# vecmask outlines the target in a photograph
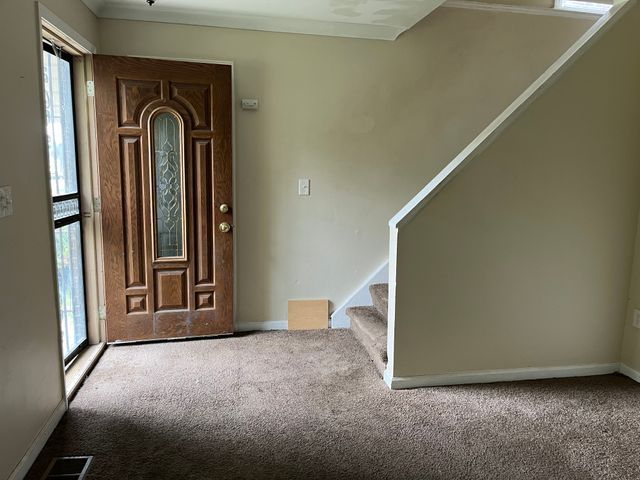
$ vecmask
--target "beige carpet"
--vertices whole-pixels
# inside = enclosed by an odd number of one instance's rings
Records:
[[[640,385],[618,375],[577,379],[436,388],[391,392],[378,377],[368,356],[349,331],[323,331],[315,332],[272,332],[221,339],[111,347],[71,404],[70,409],[48,443],[28,478],[37,479],[54,455],[96,455],[88,479],[240,479],[244,478],[361,479],[625,479],[640,478]]]

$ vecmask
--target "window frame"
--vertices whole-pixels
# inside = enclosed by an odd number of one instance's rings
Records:
[[[55,204],[68,200],[77,200],[79,213],[58,219],[53,221],[54,231],[77,222],[79,226],[80,236],[80,258],[83,276],[82,287],[82,295],[84,307],[85,338],[78,346],[63,358],[63,364],[66,369],[75,359],[81,351],[89,345],[89,321],[87,307],[87,272],[85,262],[84,227],[83,229],[82,215],[81,180],[78,142],[79,143],[75,100],[76,96],[74,76],[74,56],[61,47],[57,48],[50,42],[43,38],[42,43],[42,51],[59,57],[69,64],[69,78],[71,90],[71,110],[73,123],[76,187],[76,192],[59,195],[51,195],[51,214],[53,220],[53,208]],[[59,325],[60,330],[63,325]]]
[[[585,0],[554,0],[554,9],[556,10],[589,14],[602,16],[607,14],[614,7],[614,3],[610,4]]]

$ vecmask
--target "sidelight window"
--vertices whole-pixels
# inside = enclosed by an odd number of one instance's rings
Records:
[[[58,282],[58,299],[61,322],[62,347],[65,364],[69,363],[87,343],[87,321],[85,299],[81,216],[74,114],[72,57],[56,47],[45,42],[43,52],[43,69],[50,184],[52,199],[57,278]]]

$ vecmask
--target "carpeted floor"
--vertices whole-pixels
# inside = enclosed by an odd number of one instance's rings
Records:
[[[367,355],[349,331],[318,331],[314,332],[270,332],[220,339],[110,347],[82,388],[27,478],[38,480],[52,455],[95,454],[89,479],[239,479],[243,478],[362,479],[631,479],[640,478],[640,385],[618,375],[576,379],[435,388],[391,392],[381,381]]]

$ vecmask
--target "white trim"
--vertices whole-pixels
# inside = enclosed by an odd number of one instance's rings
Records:
[[[351,323],[349,318],[346,314],[346,309],[353,306],[363,306],[372,304],[369,289],[370,285],[378,283],[388,283],[389,277],[389,263],[387,261],[381,266],[355,291],[351,294],[345,302],[332,313],[331,318],[331,328],[350,328]]]
[[[439,191],[443,187],[457,175],[467,163],[485,150],[509,126],[517,119],[522,112],[548,88],[556,82],[563,72],[590,48],[601,36],[635,4],[637,0],[630,0],[615,7],[598,21],[573,45],[555,62],[475,139],[437,175],[388,222],[391,227],[400,227],[404,225],[432,199]]]
[[[95,366],[106,349],[107,345],[105,341],[98,344],[89,346],[83,351],[82,351],[65,372],[65,386],[66,396],[68,399],[75,395],[85,380],[89,373]],[[79,368],[78,372],[71,374],[75,367]]]
[[[105,0],[82,0],[82,1],[96,16],[100,17],[101,14],[104,7],[106,3]]]
[[[219,61],[218,64],[227,64],[231,66],[232,96],[232,108],[231,112],[232,118],[232,203],[232,220],[233,228],[232,232],[233,260],[233,318],[234,330],[237,321],[238,303],[238,257],[237,253],[238,237],[238,226],[237,215],[238,211],[237,204],[237,157],[236,132],[237,128],[236,121],[236,97],[235,74],[235,66],[233,61]]]
[[[42,3],[38,2],[38,12],[40,19],[53,26],[53,27],[61,32],[72,41],[75,45],[88,54],[95,54],[97,51],[96,47],[88,40],[80,34],[74,29],[61,19],[45,6]]]
[[[7,480],[20,480],[24,478],[30,469],[63,416],[67,409],[66,400],[61,400],[54,410],[45,424],[36,437],[23,457]]]
[[[620,363],[609,363],[607,364],[579,365],[575,366],[555,367],[525,368],[496,370],[476,371],[405,377],[391,377],[389,370],[385,371],[384,380],[391,389],[406,389],[422,387],[447,386],[458,385],[545,379],[590,376],[611,374],[617,372],[620,367]]]
[[[508,13],[545,16],[571,18],[583,20],[596,20],[601,18],[602,14],[572,11],[555,9],[555,8],[520,5],[497,4],[471,0],[447,0],[441,7],[465,9],[477,11],[482,11]]]
[[[99,18],[146,21],[165,23],[207,26],[274,32],[371,39],[386,40],[394,40],[408,28],[403,26],[338,22],[253,15],[231,14],[225,12],[197,11],[164,8],[157,4],[151,9],[141,0],[139,5],[110,4],[97,0],[82,0]]]
[[[288,330],[288,321],[284,320],[285,321],[276,321],[254,322],[243,322],[235,324],[235,331],[238,332],[259,331],[282,330]]]
[[[389,251],[390,254],[389,259],[388,309],[387,328],[387,363],[384,375],[385,379],[388,377],[393,377],[395,357],[395,321],[396,317],[397,265],[397,252],[398,232],[398,228],[390,228]]]
[[[133,58],[138,58],[158,60],[162,60],[175,61],[196,63],[209,64],[224,65],[228,65],[232,66],[232,74],[234,70],[233,68],[234,61],[222,60],[203,59],[197,58],[173,57],[152,56],[142,55],[121,55],[123,56]]]
[[[623,363],[621,363],[619,369],[619,373],[620,373],[637,382],[640,383],[640,372],[639,372],[635,370]]]

